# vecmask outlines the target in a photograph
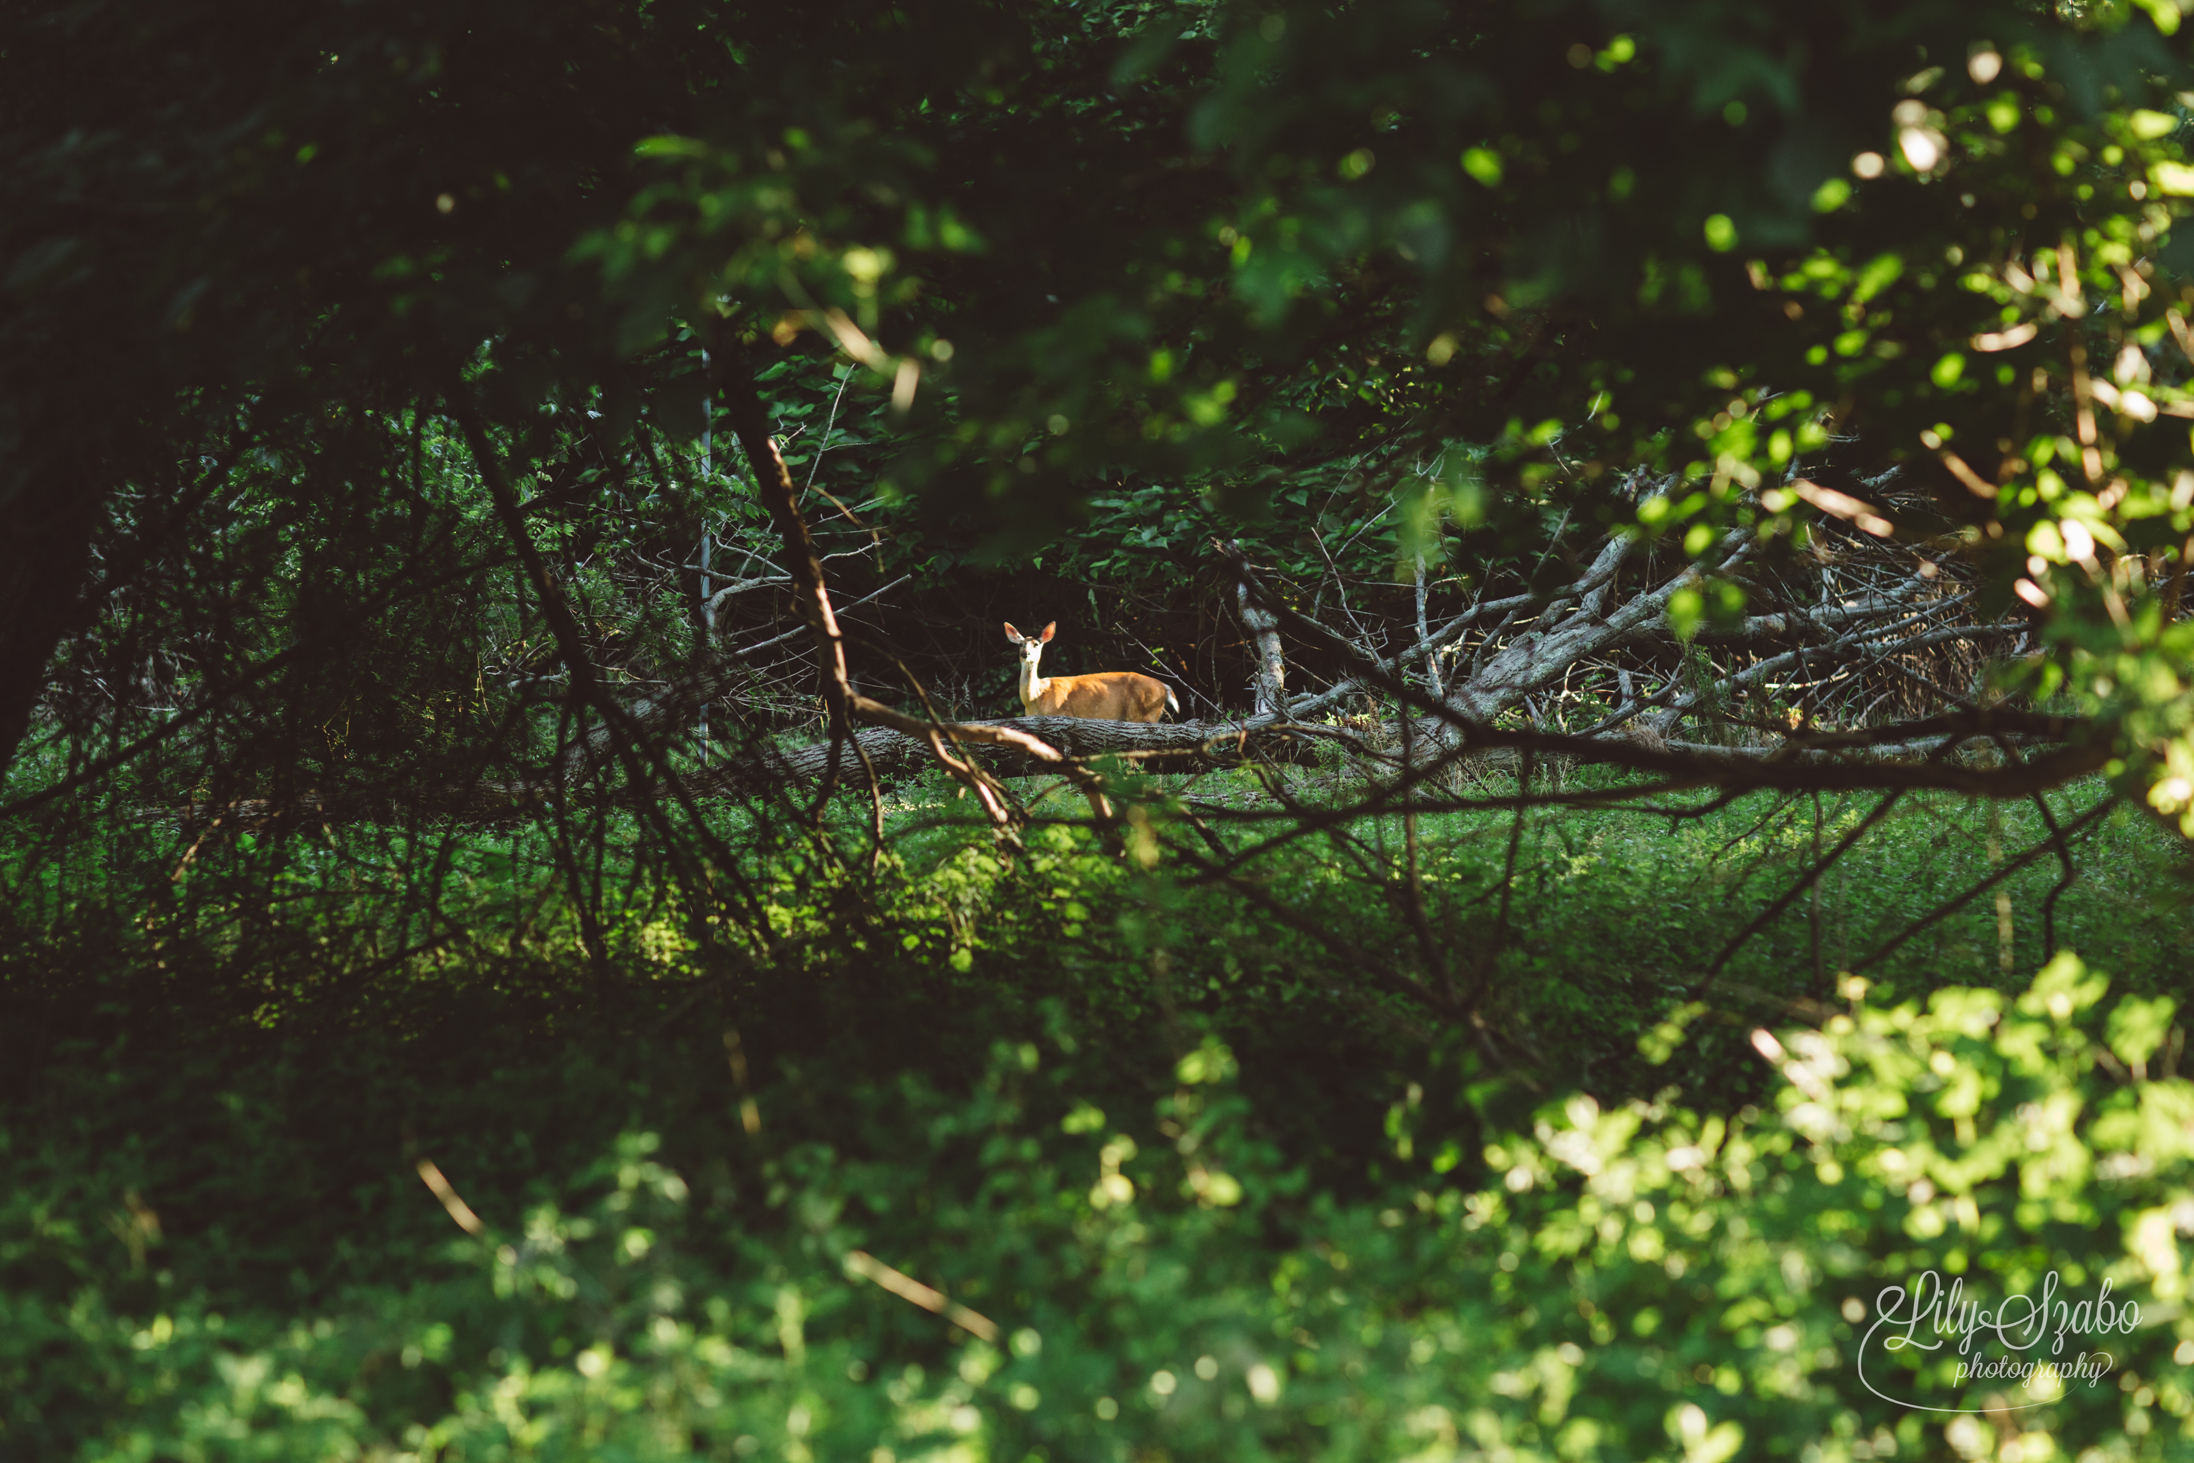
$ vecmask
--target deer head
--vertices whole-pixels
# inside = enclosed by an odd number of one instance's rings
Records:
[[[1003,626],[1007,639],[1019,648],[1022,661],[1033,671],[1039,661],[1044,646],[1052,639],[1056,629],[1056,622],[1047,623],[1038,635],[1024,636],[1008,621]]]

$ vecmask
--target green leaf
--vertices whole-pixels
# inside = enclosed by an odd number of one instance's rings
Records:
[[[695,158],[707,156],[711,150],[707,144],[697,139],[667,134],[645,138],[634,146],[634,155],[642,157],[678,157]]]
[[[1461,167],[1470,176],[1481,184],[1489,188],[1499,185],[1503,177],[1503,165],[1500,156],[1490,149],[1481,146],[1468,149],[1461,155]]]

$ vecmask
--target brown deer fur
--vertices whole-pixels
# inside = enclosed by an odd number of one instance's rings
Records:
[[[1003,624],[1008,639],[1021,650],[1018,690],[1026,716],[1050,715],[1156,724],[1169,707],[1178,715],[1180,706],[1171,689],[1153,677],[1131,672],[1105,672],[1076,676],[1042,677],[1038,669],[1043,646],[1052,639],[1057,625],[1053,621],[1035,636],[1023,636],[1009,623]]]

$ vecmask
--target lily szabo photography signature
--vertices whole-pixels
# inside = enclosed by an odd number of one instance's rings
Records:
[[[2091,1296],[2064,1290],[2058,1270],[2049,1271],[2034,1292],[2013,1292],[1990,1304],[1968,1293],[1962,1277],[1944,1278],[1928,1269],[1905,1285],[1886,1287],[1875,1298],[1875,1319],[1860,1344],[1856,1365],[1861,1380],[1874,1395],[1909,1409],[1943,1412],[1980,1412],[1982,1406],[1946,1406],[1885,1390],[1891,1371],[1901,1370],[1914,1385],[1922,1384],[1924,1362],[1895,1369],[1889,1359],[1900,1354],[1949,1352],[1957,1358],[1948,1378],[1949,1398],[1956,1400],[1968,1382],[2011,1383],[2032,1394],[2031,1400],[2013,1405],[2014,1410],[2055,1400],[2073,1385],[2094,1386],[2115,1369],[2113,1353],[2090,1343],[2132,1332],[2141,1321],[2139,1302],[2112,1300],[2113,1281],[2105,1279]]]

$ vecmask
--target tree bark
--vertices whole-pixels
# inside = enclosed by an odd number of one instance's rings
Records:
[[[1241,617],[1252,646],[1256,714],[1262,716],[1283,714],[1287,705],[1285,690],[1285,659],[1278,632],[1279,618],[1253,593],[1238,546],[1231,548],[1236,563],[1242,570],[1237,577],[1237,599]]]
[[[1271,728],[1204,723],[1147,723],[1066,717],[1024,717],[992,721],[956,723],[953,730],[962,734],[992,729],[1020,733],[1072,758],[1086,759],[1112,755],[1132,755],[1145,770],[1173,773],[1231,766],[1258,756],[1287,760],[1302,755],[1300,738]],[[926,740],[889,727],[864,727],[857,736],[879,777],[904,778],[937,767]],[[831,744],[821,743],[748,761],[744,771],[726,774],[727,785],[785,779],[810,782],[825,775]],[[1002,776],[1035,775],[1058,770],[1057,765],[1003,740],[988,747],[994,768]]]

